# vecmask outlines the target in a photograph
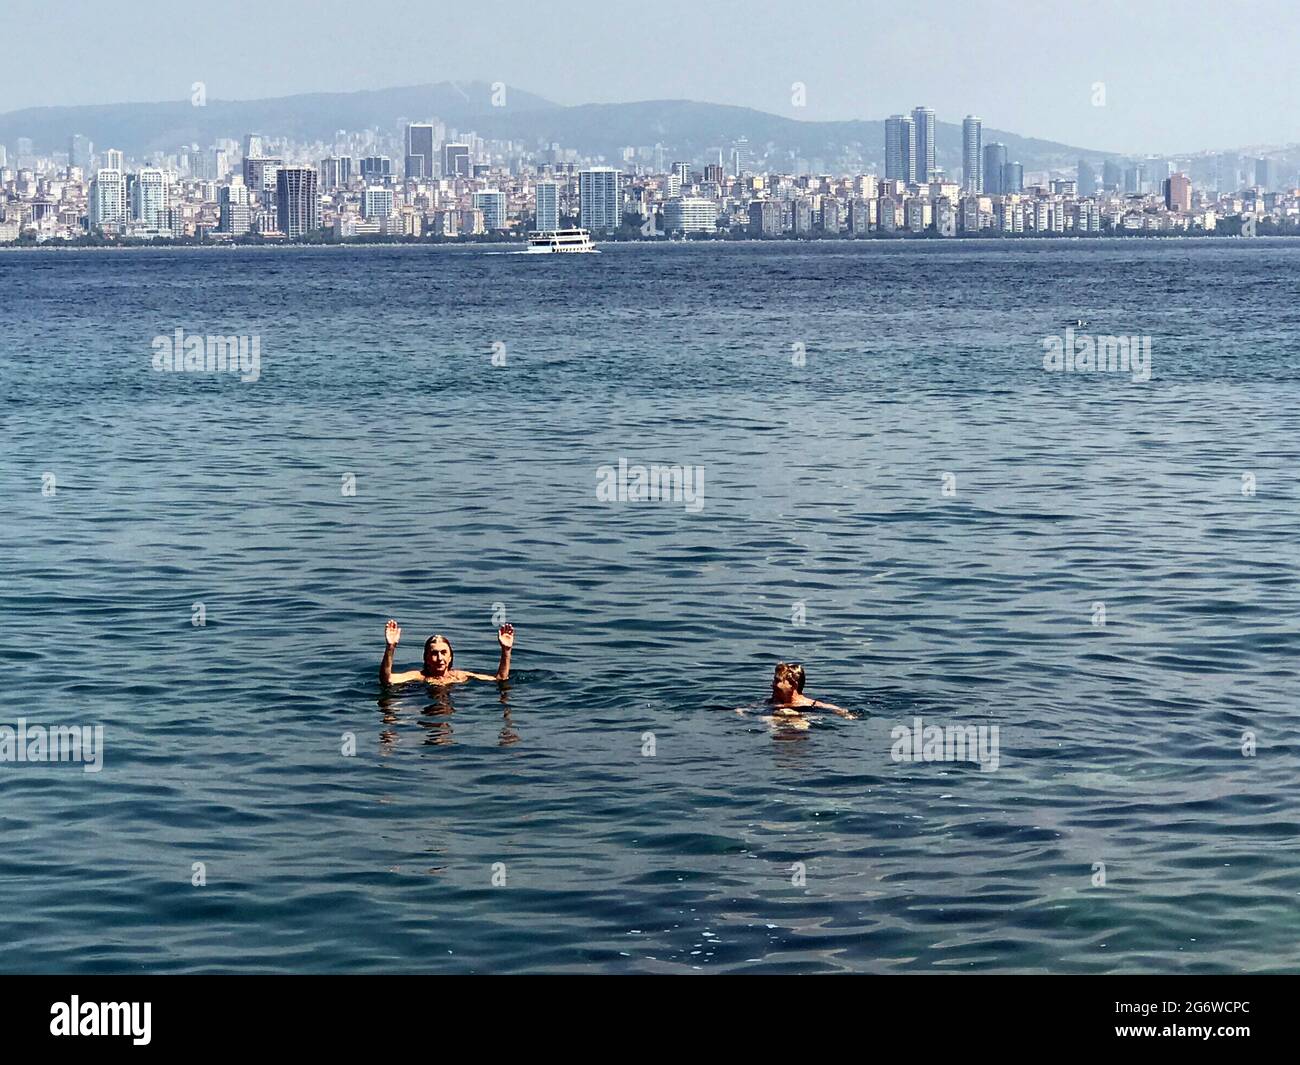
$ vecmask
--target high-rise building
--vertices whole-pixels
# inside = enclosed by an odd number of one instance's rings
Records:
[[[252,133],[245,134],[243,145],[243,155],[245,159],[252,158],[260,158],[264,156],[263,137],[260,135]]]
[[[581,227],[596,231],[610,231],[618,228],[621,222],[620,193],[620,171],[610,167],[594,167],[579,171],[579,210]]]
[[[1239,191],[1242,187],[1240,172],[1240,157],[1232,153],[1224,153],[1217,156],[1216,167],[1216,185],[1219,193],[1231,193]]]
[[[1277,174],[1277,164],[1275,160],[1267,158],[1258,158],[1255,163],[1255,170],[1254,181],[1255,185],[1267,192],[1275,190],[1278,183]]]
[[[538,181],[535,187],[536,206],[535,215],[535,229],[540,230],[554,230],[559,228],[559,185],[553,181]]]
[[[71,135],[69,149],[69,165],[80,168],[84,171],[88,171],[91,166],[93,151],[93,145],[90,139],[79,133]]]
[[[734,143],[731,154],[732,168],[732,173],[739,178],[750,171],[750,153],[748,139],[742,136]]]
[[[912,119],[901,114],[888,117],[886,121],[886,141],[885,148],[886,180],[900,180],[910,184],[916,181],[917,164],[916,137],[915,125]]]
[[[475,192],[473,201],[474,209],[482,211],[485,230],[502,230],[507,228],[506,206],[506,197],[504,192],[493,190]]]
[[[360,161],[360,177],[368,184],[389,182],[392,177],[392,162],[390,157],[385,155],[363,157]]]
[[[1090,197],[1096,194],[1098,190],[1098,184],[1096,170],[1087,160],[1080,159],[1077,166],[1077,192],[1080,197]]]
[[[434,128],[432,124],[413,123],[406,126],[405,173],[406,179],[429,180],[435,176],[434,167],[435,154],[434,143]]]
[[[126,186],[124,173],[120,169],[106,168],[98,171],[91,184],[89,198],[89,223],[91,228],[102,230],[106,227],[119,227],[125,224],[127,217]]]
[[[317,171],[311,166],[282,166],[277,172],[276,206],[279,230],[292,240],[321,228],[321,206]]]
[[[921,184],[929,183],[936,169],[935,146],[936,119],[934,109],[923,106],[919,106],[913,109],[912,115],[916,137],[916,181]]]
[[[1163,181],[1163,189],[1166,206],[1168,210],[1186,213],[1191,212],[1191,204],[1192,192],[1190,179],[1186,175],[1176,172]]]
[[[319,168],[322,190],[332,190],[347,187],[351,181],[352,161],[352,156],[330,156],[321,160]]]
[[[749,203],[748,210],[750,233],[758,237],[776,237],[782,233],[782,212],[780,203],[772,200],[754,200]]]
[[[992,195],[999,195],[1006,191],[1002,185],[1004,167],[1007,161],[1007,150],[1005,144],[997,141],[984,146],[982,156],[982,171],[983,187],[977,191]]]
[[[105,153],[105,169],[115,170],[124,175],[126,174],[124,153],[120,150],[114,149],[108,149]]]
[[[1002,167],[1001,176],[1001,193],[1006,194],[1019,193],[1024,191],[1023,165],[1019,161],[1005,163]]]
[[[984,161],[982,141],[982,121],[978,116],[968,115],[963,119],[963,188],[968,192],[986,192],[987,174],[984,168]]]
[[[448,178],[467,177],[471,175],[470,151],[469,146],[463,143],[444,143],[442,147],[442,170],[443,176]]]
[[[217,181],[224,181],[230,169],[228,153],[224,148],[214,147],[209,150],[208,178]]]
[[[166,225],[166,214],[168,206],[168,183],[166,174],[159,168],[143,168],[135,175],[132,187],[131,204],[132,219],[148,228],[160,228]]]
[[[1115,160],[1104,160],[1103,165],[1102,187],[1108,191],[1117,191],[1122,185],[1123,178],[1120,165]]]
[[[223,186],[218,193],[219,217],[218,231],[238,236],[249,232],[252,225],[251,209],[249,193],[241,176],[235,175],[228,186]]]
[[[260,198],[264,204],[273,197],[276,186],[276,171],[283,163],[283,159],[276,157],[272,158],[260,157],[246,157],[243,162],[243,177],[250,194]]]
[[[364,218],[384,220],[389,218],[394,212],[394,197],[392,188],[381,186],[371,186],[364,189],[361,200],[362,214]]]

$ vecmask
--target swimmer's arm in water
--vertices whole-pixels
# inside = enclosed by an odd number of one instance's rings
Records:
[[[473,679],[489,681],[503,681],[509,678],[511,654],[514,638],[514,632],[512,624],[506,623],[498,629],[498,639],[501,649],[500,658],[497,673],[493,675],[486,675],[466,671],[463,675],[468,679]]]
[[[807,709],[823,709],[828,710],[843,718],[854,719],[855,715],[844,708],[836,705],[817,700],[813,700]]]
[[[387,623],[385,629],[385,635],[386,645],[380,668],[380,681],[382,685],[398,684],[419,679],[424,675],[418,670],[393,673],[392,668],[394,653],[401,636],[401,630],[395,621],[390,619]]]

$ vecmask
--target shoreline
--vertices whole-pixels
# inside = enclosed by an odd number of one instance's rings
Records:
[[[1281,242],[1300,237],[1300,233],[1244,237],[1238,234],[1144,234],[1070,236],[1062,235],[987,237],[934,237],[796,238],[745,238],[682,240],[645,240],[637,239],[596,241],[597,246],[659,247],[756,245],[839,246],[981,245],[1060,244],[1071,247],[1096,243],[1159,242],[1195,243],[1208,242]],[[344,242],[208,243],[155,243],[84,245],[66,243],[0,244],[0,253],[187,251],[191,252],[383,249],[417,249],[458,250],[485,249],[506,253],[527,248],[525,241],[361,241]]]

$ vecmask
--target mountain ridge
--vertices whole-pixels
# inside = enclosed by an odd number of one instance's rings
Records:
[[[28,108],[0,114],[0,141],[12,149],[18,136],[31,138],[37,152],[65,151],[74,132],[88,136],[99,150],[115,146],[136,157],[175,150],[185,143],[208,147],[218,137],[240,138],[246,131],[310,142],[331,142],[336,131],[378,128],[392,134],[405,122],[433,119],[492,140],[515,140],[531,148],[555,142],[582,155],[620,162],[622,148],[663,146],[669,161],[706,162],[744,136],[755,156],[777,162],[883,164],[884,119],[804,120],[741,106],[680,99],[562,105],[521,89],[505,86],[505,106],[494,106],[492,85],[476,82],[444,82],[347,92],[307,93],[250,100],[211,100],[194,107],[188,99],[147,103],[120,103]],[[1019,161],[1029,170],[1072,167],[1081,157],[1099,161],[1119,155],[985,127],[983,141],[1006,143],[1009,160]],[[961,157],[961,124],[936,122],[936,161],[951,177],[959,176]]]

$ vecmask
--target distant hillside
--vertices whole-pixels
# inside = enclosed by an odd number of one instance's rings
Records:
[[[217,137],[239,138],[249,132],[308,141],[330,140],[338,129],[359,130],[376,127],[392,131],[398,121],[420,121],[436,117],[453,125],[472,122],[492,111],[490,86],[481,82],[444,83],[350,93],[320,93],[247,101],[208,100],[205,106],[194,107],[188,99],[158,103],[129,103],[28,109],[0,114],[0,141],[12,150],[18,137],[30,137],[38,151],[65,151],[74,132],[90,137],[98,151],[113,146],[135,156],[154,151],[173,151],[180,145],[194,143],[206,148]],[[509,87],[506,99],[511,108],[544,109],[558,106],[534,94]]]
[[[401,122],[437,118],[464,131],[470,129],[489,139],[514,139],[533,146],[555,142],[586,155],[618,160],[624,147],[662,144],[668,157],[703,164],[743,135],[756,158],[766,157],[775,165],[794,160],[883,164],[884,121],[810,122],[739,107],[681,100],[561,106],[522,90],[508,86],[505,107],[493,107],[488,83],[446,83],[350,93],[321,93],[251,101],[211,101],[199,108],[187,101],[26,109],[0,115],[0,141],[12,149],[18,137],[31,137],[38,151],[65,151],[72,133],[90,136],[98,151],[113,146],[136,156],[194,143],[206,148],[216,137],[241,137],[247,131],[308,141],[329,141],[338,129],[358,130],[377,127],[393,132]],[[1099,161],[1112,155],[985,127],[984,142],[1001,141],[1008,146],[1008,159],[1021,161],[1027,170],[1073,166],[1081,156]],[[937,123],[936,162],[955,178],[961,171],[961,123]]]

